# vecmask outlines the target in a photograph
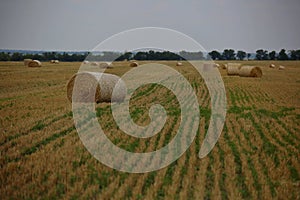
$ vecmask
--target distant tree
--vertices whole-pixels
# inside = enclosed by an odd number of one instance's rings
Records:
[[[268,51],[261,49],[260,49],[256,51],[256,59],[259,60],[267,60],[268,58]]]
[[[227,60],[235,60],[235,51],[232,49],[225,49],[222,54],[222,59]]]
[[[62,56],[60,56],[62,61],[71,61],[71,57],[68,53],[64,52],[64,53],[60,55]]]
[[[28,53],[28,54],[23,55],[23,58],[26,59],[30,59],[34,56],[33,55]]]
[[[78,61],[79,59],[79,58],[78,54],[73,53],[70,57],[70,61]]]
[[[300,49],[296,50],[295,49],[297,60],[300,60]]]
[[[156,52],[155,52],[152,50],[151,49],[148,53],[148,60],[156,60]]]
[[[263,55],[261,54],[263,54],[263,50],[261,49],[262,50],[257,50],[256,52],[256,56],[255,56],[257,60],[262,60]]]
[[[10,60],[10,56],[9,53],[1,52],[0,55],[0,61],[9,61]]]
[[[243,51],[237,51],[237,53],[232,49],[226,49],[221,53],[216,50],[212,51],[207,54],[207,58],[204,58],[204,54],[201,52],[192,52],[182,51],[178,53],[174,53],[169,51],[155,51],[151,50],[147,52],[143,51],[133,53],[131,52],[126,52],[123,54],[116,52],[108,51],[99,53],[99,52],[94,53],[90,52],[56,52],[30,53],[24,54],[17,52],[12,53],[4,52],[0,52],[0,61],[21,61],[26,58],[37,59],[37,60],[46,61],[54,59],[71,62],[76,61],[82,61],[88,57],[88,61],[102,61],[131,59],[142,60],[195,60],[212,59],[216,60],[218,59],[233,60],[238,59],[242,60],[246,57],[249,59],[252,55],[251,53],[247,53]],[[274,51],[269,52],[262,49],[257,50],[255,55],[256,59],[261,60],[271,59],[288,60],[288,59],[295,60],[300,60],[300,49],[296,50],[289,50],[289,56],[283,48],[278,54]]]
[[[189,52],[190,56],[190,60],[201,60],[205,59],[204,56],[203,52],[199,51],[200,52]]]
[[[214,50],[208,53],[211,59],[216,60],[220,60],[222,57],[220,53],[218,51]]]
[[[180,55],[174,53],[169,51],[165,51],[160,54],[160,59],[158,60],[179,60],[181,59]]]
[[[43,55],[43,59],[41,60],[47,60],[47,61],[51,60],[55,60],[58,59],[57,53],[55,52],[43,52],[42,55]]]
[[[287,54],[286,55],[286,50],[285,49],[281,49],[281,50],[278,55],[278,60],[288,60],[289,58]]]
[[[247,53],[243,51],[239,51],[241,50],[237,51],[236,57],[240,60],[242,60],[246,57]]]
[[[45,61],[45,60],[42,54],[39,54],[37,53],[32,55],[32,59],[37,60]]]
[[[290,50],[290,56],[291,60],[300,60],[300,50]]]
[[[138,52],[134,55],[134,59],[139,60],[148,60],[148,53],[146,52]]]
[[[109,51],[105,51],[103,52],[99,55],[97,55],[97,52],[95,56],[97,62],[98,61],[112,61],[121,56],[121,54],[116,52]]]
[[[272,60],[276,60],[276,51],[273,51],[269,52],[269,59]]]
[[[205,59],[203,53],[201,51],[197,52],[192,52],[180,51],[179,53],[180,59],[189,60],[201,60]]]
[[[11,59],[13,61],[19,61],[23,60],[23,55],[20,53],[16,52],[12,54]]]
[[[251,56],[251,53],[247,53],[247,59],[249,60]]]
[[[263,56],[263,60],[269,60],[269,58],[268,51],[263,51],[265,52]]]

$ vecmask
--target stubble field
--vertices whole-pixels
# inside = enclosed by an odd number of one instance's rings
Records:
[[[227,115],[223,131],[216,145],[207,157],[199,160],[198,153],[209,124],[211,110],[209,93],[202,78],[186,62],[183,66],[175,67],[175,62],[161,62],[173,67],[189,80],[198,97],[201,117],[197,136],[188,150],[176,161],[167,167],[154,172],[139,174],[124,173],[107,167],[92,157],[83,145],[75,129],[72,114],[72,105],[66,98],[66,83],[79,68],[81,63],[61,63],[57,65],[44,62],[42,68],[27,68],[20,62],[0,62],[0,199],[177,199],[300,199],[300,62],[287,61],[283,62],[275,61],[276,66],[283,65],[287,68],[281,71],[269,68],[270,62],[260,61],[243,61],[243,64],[253,64],[262,68],[263,78],[228,77],[225,70],[220,69],[227,93]],[[149,124],[148,110],[152,103],[161,103],[168,112],[167,122],[160,133],[149,139],[138,139],[127,135],[118,128],[112,117],[109,103],[98,104],[96,110],[99,121],[104,131],[114,144],[131,152],[148,152],[156,150],[164,146],[173,138],[180,123],[180,110],[175,96],[168,90],[158,85],[151,84],[140,88],[135,92],[130,104],[131,116],[138,125],[145,125]],[[120,75],[131,69],[126,62],[117,62],[114,69],[109,69],[105,72]]]

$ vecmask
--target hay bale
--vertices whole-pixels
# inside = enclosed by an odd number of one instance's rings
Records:
[[[244,77],[262,77],[262,71],[260,67],[252,66],[242,66],[239,70],[239,76]]]
[[[129,66],[132,67],[137,67],[138,66],[138,62],[131,62]]]
[[[59,64],[59,60],[50,60],[50,63],[53,64]]]
[[[72,102],[72,96],[74,91],[77,95],[73,97],[76,102],[89,102],[93,99],[95,103],[106,102],[119,102],[124,101],[127,92],[125,83],[121,79],[121,78],[115,75],[111,74],[91,72],[79,72],[81,73],[74,74],[67,84],[67,97],[70,102]],[[112,99],[112,93],[116,85],[116,95],[114,99]],[[81,86],[74,88],[75,80],[77,85]],[[96,92],[90,91],[96,86]]]
[[[112,63],[110,62],[103,62],[99,64],[99,67],[102,68],[113,68],[114,67]]]
[[[227,67],[231,66],[238,67],[240,69],[242,67],[240,63],[227,63]]]
[[[275,64],[270,64],[269,67],[271,68],[275,68]]]
[[[91,66],[98,66],[100,65],[96,62],[93,62],[92,61]]]
[[[220,64],[216,63],[215,65],[214,63],[214,67],[220,67]]]
[[[24,66],[28,66],[28,63],[33,60],[31,59],[24,59]]]
[[[285,66],[281,66],[280,64],[279,69],[280,70],[285,70]]]
[[[176,66],[182,66],[184,65],[180,62],[178,62],[177,61]]]
[[[36,60],[33,60],[28,63],[28,67],[41,67],[42,65],[40,61]]]
[[[83,64],[89,64],[89,61],[84,61]]]
[[[230,75],[239,75],[239,71],[241,67],[241,64],[237,63],[228,63],[227,66],[227,74]]]
[[[219,64],[219,67],[222,69],[227,69],[227,66],[224,64]]]

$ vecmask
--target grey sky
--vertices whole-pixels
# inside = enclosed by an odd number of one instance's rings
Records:
[[[0,4],[0,49],[22,49],[45,50],[89,50],[93,48],[99,43],[112,35],[129,29],[148,26],[170,28],[181,32],[193,38],[208,50],[229,48],[245,50],[253,52],[260,48],[271,50],[290,49],[300,49],[300,0],[191,0],[187,1],[171,0],[129,0],[125,1],[105,0],[2,0]]]

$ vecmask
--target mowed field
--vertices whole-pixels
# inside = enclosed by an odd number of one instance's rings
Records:
[[[42,68],[27,68],[20,62],[0,62],[0,199],[167,199],[300,199],[300,62],[272,62],[277,65],[283,65],[287,68],[281,71],[267,67],[271,62],[243,61],[243,64],[251,64],[262,67],[263,78],[228,77],[225,70],[220,69],[227,93],[227,115],[223,131],[216,145],[207,157],[199,159],[198,154],[209,124],[211,110],[209,93],[202,78],[186,62],[183,66],[175,67],[175,62],[159,62],[172,66],[188,79],[197,94],[200,107],[201,117],[197,136],[188,150],[176,161],[167,167],[150,173],[136,174],[122,172],[109,168],[93,158],[83,145],[74,126],[71,103],[67,100],[66,83],[79,68],[81,63],[61,63],[57,65],[44,62]],[[148,114],[149,107],[156,102],[164,106],[168,114],[167,122],[161,132],[148,139],[138,139],[127,135],[119,129],[113,119],[109,103],[98,104],[96,109],[101,127],[114,144],[131,152],[150,152],[165,146],[173,138],[180,123],[180,108],[174,95],[167,89],[158,85],[152,84],[139,88],[134,94],[130,104],[131,116],[138,125],[147,125],[150,121]],[[115,62],[115,68],[106,71],[120,76],[131,68],[124,62]]]

